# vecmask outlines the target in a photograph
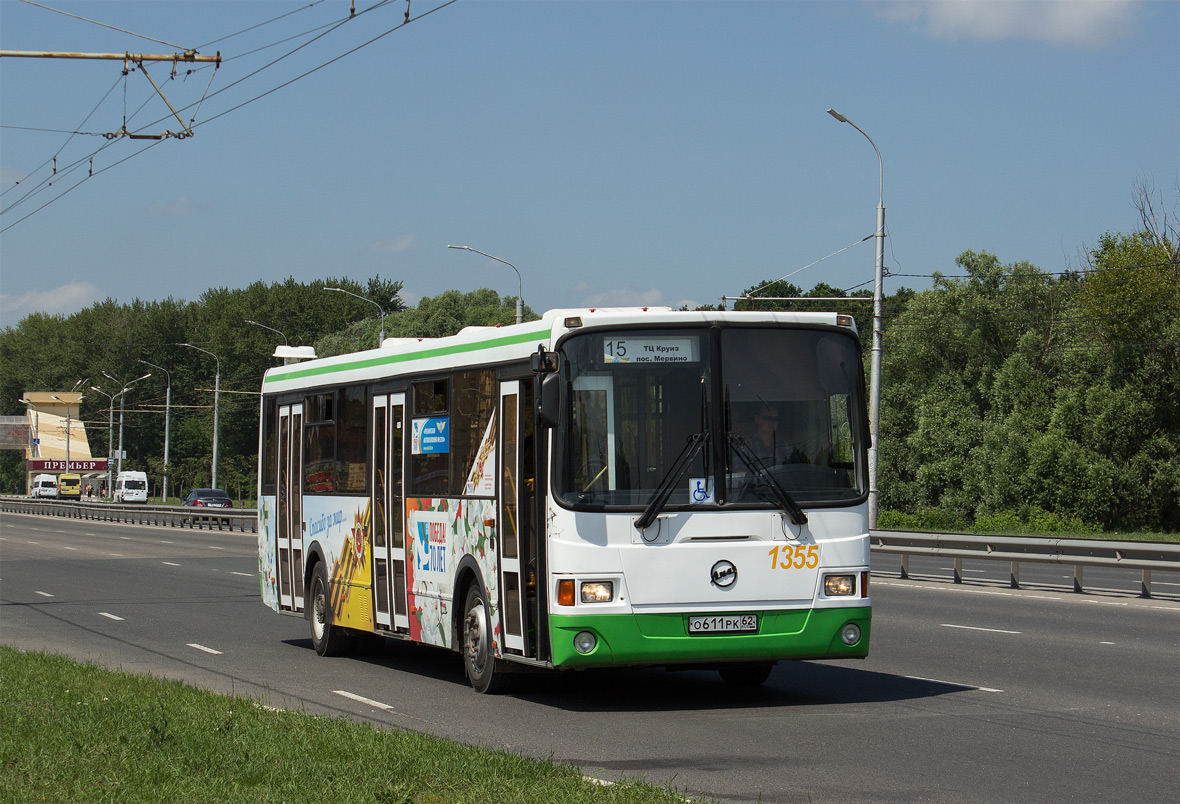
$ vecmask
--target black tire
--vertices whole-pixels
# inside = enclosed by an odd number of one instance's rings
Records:
[[[769,677],[774,666],[774,662],[757,662],[753,663],[736,663],[719,667],[718,671],[723,681],[730,686],[741,687],[753,687],[762,685]]]
[[[305,600],[305,606],[307,610],[313,646],[319,656],[337,656],[345,654],[350,649],[351,639],[346,630],[331,623],[331,617],[327,577],[323,561],[316,564]]]
[[[489,609],[481,584],[477,582],[469,587],[464,608],[464,616],[461,624],[462,632],[462,653],[466,675],[473,688],[480,693],[494,694],[506,691],[511,683],[503,661],[495,658],[491,635]]]

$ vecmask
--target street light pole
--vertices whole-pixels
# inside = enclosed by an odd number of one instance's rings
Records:
[[[217,488],[218,446],[219,416],[220,360],[216,354],[188,343],[179,343],[175,345],[194,349],[208,355],[213,356],[216,362],[213,441],[212,452],[211,487]]]
[[[108,445],[107,462],[108,466],[107,475],[107,488],[108,492],[113,494],[113,489],[111,481],[111,464],[110,459],[113,446],[113,399],[115,395],[108,394],[100,388],[95,386],[90,386],[90,389],[108,397],[109,401]]]
[[[518,295],[516,299],[515,319],[515,323],[520,324],[523,320],[522,281],[520,272],[515,265],[503,259],[483,252],[468,246],[449,245],[446,247],[452,249],[465,250],[482,255],[488,258],[509,266],[515,271],[518,277]]]
[[[34,427],[33,438],[31,446],[32,458],[39,458],[40,447],[39,442],[39,411],[36,405],[27,399],[22,398],[17,400],[26,406],[32,408],[34,412]]]
[[[375,301],[343,289],[342,288],[325,286],[322,290],[329,291],[340,292],[369,303],[377,307],[380,313],[380,333],[378,347],[379,349],[385,339],[384,320],[386,312],[382,306]]]
[[[284,339],[284,345],[290,346],[284,333],[274,328],[249,319],[244,319],[245,323],[251,324],[278,334]]]
[[[120,417],[119,440],[117,463],[117,471],[116,475],[121,474],[121,470],[123,455],[123,434],[125,403],[125,394],[130,386],[151,376],[151,372],[124,384],[104,370],[102,374],[116,383],[121,385],[120,398]],[[109,486],[108,490],[113,496],[113,486]],[[109,477],[109,458],[108,460],[108,479]]]
[[[828,109],[827,113],[840,122],[849,124],[863,135],[873,147],[879,162],[879,201],[877,212],[875,277],[873,303],[873,326],[870,377],[870,403],[869,420],[871,441],[868,454],[869,470],[869,521],[871,528],[876,526],[879,507],[878,472],[879,427],[883,322],[883,287],[884,265],[885,213],[883,201],[883,162],[880,151],[871,137],[853,122],[833,109]]]
[[[161,503],[167,506],[169,454],[171,379],[170,373],[167,369],[139,358],[138,362],[147,365],[165,372],[168,378],[167,382],[166,397],[165,441],[163,463],[163,482]]]

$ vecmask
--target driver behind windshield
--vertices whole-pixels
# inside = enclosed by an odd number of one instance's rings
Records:
[[[804,459],[796,447],[788,438],[787,431],[782,420],[780,404],[773,402],[758,402],[754,407],[751,417],[736,429],[737,435],[743,438],[750,451],[766,466],[773,466],[790,463],[798,463]]]

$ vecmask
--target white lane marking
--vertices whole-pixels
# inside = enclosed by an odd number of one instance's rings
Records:
[[[33,541],[27,541],[26,543],[30,545],[39,545],[39,542]]]
[[[117,557],[123,557],[123,554],[119,553],[107,552],[103,554],[105,555]]]
[[[239,576],[253,578],[258,576],[255,574],[245,573],[235,571],[231,574]]]
[[[1017,631],[988,628],[943,623],[939,626],[944,627],[968,630],[1017,635],[1023,632]]]
[[[131,540],[131,537],[121,536],[122,537],[118,537],[122,540]]]
[[[105,612],[99,612],[99,615],[106,618],[116,621],[124,621],[124,618],[120,617],[116,615]]]
[[[393,712],[396,711],[393,706],[358,695],[344,690],[333,690],[333,693],[357,702],[385,711]]]
[[[1003,693],[1003,690],[974,685],[929,678],[916,676],[902,676],[908,679],[947,685],[992,693]]]
[[[216,550],[222,550],[226,549],[226,548],[218,546],[208,546],[209,549]]]
[[[77,551],[78,548],[74,547],[66,546],[64,546],[64,550]]]
[[[54,598],[56,595],[42,591],[36,591],[35,589],[35,594],[48,598]]]
[[[172,562],[168,562],[166,561],[161,563],[165,565],[177,567],[181,566],[180,564]]]
[[[1170,611],[1180,613],[1180,607],[1158,606],[1152,606],[1151,608],[1155,610],[1159,610]]]
[[[174,542],[166,540],[160,540],[159,543],[164,544],[173,544]]]
[[[1105,645],[1112,645],[1116,644],[1114,642],[1106,641],[1100,641],[1099,645],[1100,644]]]
[[[1112,601],[1090,600],[1083,600],[1080,602],[1086,603],[1103,605],[1116,606],[1126,606],[1129,604],[1125,602]]]
[[[187,646],[213,655],[223,655],[222,652],[196,643],[187,643]]]

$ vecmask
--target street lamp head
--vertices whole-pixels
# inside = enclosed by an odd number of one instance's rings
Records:
[[[830,108],[826,110],[828,114],[840,122],[845,123],[849,123],[848,119],[834,109]]]

